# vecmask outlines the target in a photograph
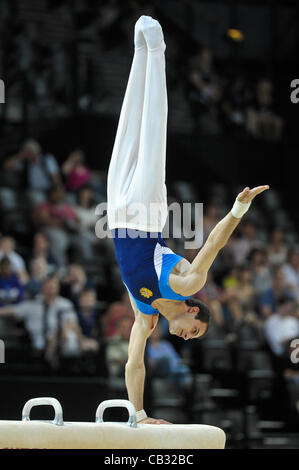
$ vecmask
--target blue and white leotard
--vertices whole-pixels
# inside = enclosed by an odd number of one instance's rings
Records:
[[[143,232],[138,230],[125,228],[117,228],[111,231],[113,236],[117,260],[119,265],[123,281],[127,289],[134,299],[137,307],[142,313],[150,315],[160,313],[150,305],[156,298],[162,298],[176,300],[184,300],[188,298],[174,292],[169,285],[169,275],[174,266],[183,258],[172,251],[166,244],[160,232]]]

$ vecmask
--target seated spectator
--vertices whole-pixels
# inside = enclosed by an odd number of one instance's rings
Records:
[[[204,211],[203,222],[204,241],[205,241],[213,229],[220,220],[221,217],[220,212],[221,208],[219,204],[214,202],[213,202],[208,205],[208,206],[206,210]]]
[[[47,262],[45,258],[41,256],[33,258],[30,263],[30,280],[26,283],[25,287],[26,297],[29,298],[34,298],[39,294],[41,289],[44,282],[47,278],[49,274],[49,268]]]
[[[239,283],[239,269],[235,266],[231,267],[227,273],[224,277],[222,283],[223,288],[226,290],[230,289],[231,288],[237,288],[237,287]]]
[[[149,338],[146,350],[146,358],[148,366],[148,371],[151,377],[159,377],[173,381],[180,391],[190,387],[192,380],[191,372],[188,366],[183,364],[180,357],[172,345],[168,340],[162,338],[162,331],[158,323],[156,327]]]
[[[282,228],[278,227],[271,232],[270,237],[270,242],[267,248],[267,258],[271,266],[275,266],[280,265],[286,262],[287,258],[287,246],[284,241],[284,232]]]
[[[60,176],[59,167],[56,160],[52,154],[44,154],[39,143],[32,139],[25,141],[18,153],[8,159],[4,164],[5,168],[24,172],[25,188],[42,191],[47,191],[54,184],[60,183]]]
[[[15,240],[11,237],[6,236],[1,239],[0,244],[0,261],[4,257],[8,257],[12,267],[12,271],[17,274],[21,282],[23,283],[27,282],[28,278],[28,274],[26,268],[25,263],[23,259],[15,250]]]
[[[299,300],[299,251],[297,250],[291,249],[288,254],[287,262],[282,266],[282,270],[284,277],[284,284],[285,288],[291,291],[297,300]]]
[[[102,322],[104,334],[106,338],[109,338],[115,334],[116,325],[119,319],[123,317],[129,317],[131,322],[131,326],[133,325],[135,318],[134,312],[132,308],[129,296],[127,290],[125,290],[121,298],[121,301],[113,302],[104,314],[102,318]]]
[[[51,251],[59,268],[67,265],[67,252],[70,247],[75,247],[81,250],[81,255],[84,250],[84,245],[79,236],[79,221],[75,212],[71,205],[64,201],[64,190],[62,186],[53,186],[49,192],[48,201],[39,204],[35,207],[33,215],[33,220],[38,230],[43,231],[49,240]]]
[[[45,234],[42,232],[35,232],[33,239],[33,245],[31,253],[31,260],[35,258],[43,258],[46,260],[48,268],[48,275],[52,274],[56,271],[57,267],[55,260],[50,250],[49,241]]]
[[[244,76],[239,74],[230,82],[228,87],[224,94],[222,106],[225,121],[229,129],[234,131],[239,130],[245,130],[247,115],[247,107],[251,96]]]
[[[105,49],[109,49],[117,47],[124,42],[125,37],[124,35],[123,26],[125,18],[119,0],[105,0],[100,3],[101,7],[100,14],[98,17],[97,26],[98,24],[98,32],[101,38],[101,40]],[[126,9],[129,7],[126,5]]]
[[[74,304],[78,309],[79,302],[79,298],[82,291],[89,287],[93,287],[92,283],[87,280],[86,274],[84,269],[81,265],[77,264],[70,264],[67,269],[65,276],[61,279],[61,291],[63,295],[74,303]]]
[[[93,338],[99,342],[101,335],[100,313],[97,307],[97,297],[94,289],[86,288],[80,293],[79,298],[77,312],[78,319],[83,335],[87,338]]]
[[[238,228],[238,233],[241,235],[237,238],[233,238],[230,244],[230,249],[232,257],[232,263],[239,266],[244,264],[246,261],[246,259],[252,249],[257,248],[261,248],[262,244],[257,236],[257,232],[255,224],[249,219],[245,220],[241,222]]]
[[[69,156],[62,166],[62,174],[64,175],[66,182],[66,188],[70,191],[75,191],[79,190],[83,186],[89,183],[91,179],[91,174],[89,170],[85,164],[85,156],[83,150],[78,149],[71,152]]]
[[[257,83],[255,95],[248,109],[247,126],[247,131],[256,138],[262,138],[268,140],[279,140],[281,137],[284,125],[282,117],[278,115],[275,102],[273,95],[273,84],[269,79],[262,78]]]
[[[237,323],[243,320],[247,312],[251,312],[254,310],[255,300],[255,291],[253,285],[253,273],[248,267],[244,266],[237,269],[236,283],[226,283],[226,288],[225,288],[227,303],[227,307],[233,323]]]
[[[80,220],[80,224],[82,229],[89,230],[94,236],[95,232],[95,225],[98,219],[95,213],[95,210],[97,205],[94,199],[92,190],[89,186],[85,186],[79,190],[78,197],[78,204],[74,208],[78,218]]]
[[[80,236],[86,240],[86,246],[90,248],[88,253],[85,249],[85,259],[88,261],[93,260],[94,256],[94,245],[99,242],[105,243],[105,247],[107,244],[105,239],[101,240],[96,236],[95,229],[98,218],[96,214],[96,207],[97,205],[94,199],[92,188],[85,186],[79,190],[78,197],[78,204],[74,208],[80,224]]]
[[[216,284],[213,278],[213,272],[210,270],[208,273],[206,282],[204,286],[194,297],[198,298],[209,306],[212,318],[212,324],[217,327],[220,333],[223,330],[225,321],[224,322],[223,304],[226,300],[226,295],[224,291],[221,287]]]
[[[266,319],[264,326],[265,336],[268,343],[273,354],[279,358],[283,356],[286,347],[290,339],[295,337],[299,337],[299,319],[297,314],[298,304],[291,298],[283,297],[279,299],[277,311]]]
[[[0,308],[0,315],[12,315],[19,320],[23,320],[31,339],[32,347],[37,351],[54,367],[58,367],[59,355],[64,355],[64,348],[68,349],[68,341],[73,344],[74,331],[76,331],[77,340],[77,344],[80,345],[80,339],[82,334],[79,327],[76,314],[74,310],[74,306],[69,300],[64,298],[59,295],[59,283],[57,278],[53,277],[46,280],[42,285],[41,295],[32,300],[27,300],[15,305]]]
[[[263,318],[267,318],[278,309],[278,300],[283,296],[285,296],[296,299],[293,293],[285,287],[284,281],[284,277],[282,269],[280,266],[276,266],[272,273],[272,284],[270,288],[266,290],[260,295],[259,302],[259,310]]]
[[[271,275],[270,270],[266,263],[266,252],[261,249],[254,248],[249,254],[248,258],[251,271],[252,271],[252,285],[256,294],[259,295],[263,292],[267,290],[271,287]]]
[[[15,273],[13,273],[11,263],[8,257],[4,256],[0,261],[0,306],[6,306],[12,304],[16,304],[22,301],[24,295],[24,291],[23,287]]]
[[[125,377],[125,367],[128,357],[128,351],[130,334],[132,326],[132,322],[129,316],[125,316],[123,317],[119,317],[116,321],[113,335],[107,338],[106,347],[106,356],[107,366],[108,372],[110,377]]]
[[[210,134],[218,134],[220,131],[220,126],[218,112],[218,106],[222,92],[219,79],[214,70],[213,61],[213,54],[209,49],[204,47],[194,59],[188,79],[189,79],[189,99],[191,104],[191,108],[194,120],[199,123],[200,126],[203,131]]]

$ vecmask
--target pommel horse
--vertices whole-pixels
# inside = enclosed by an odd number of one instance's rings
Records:
[[[139,449],[224,449],[226,438],[224,431],[217,427],[206,425],[193,424],[189,425],[174,425],[160,424],[162,425],[136,423],[136,411],[131,401],[114,399],[103,401],[97,408],[95,416],[95,422],[64,422],[62,406],[57,399],[49,397],[32,398],[24,404],[21,421],[8,420],[0,421],[0,448],[13,449]],[[104,422],[103,417],[105,410],[112,407],[126,407],[129,417],[127,422]],[[49,405],[55,409],[55,418],[51,421],[30,420],[30,413],[33,407]]]

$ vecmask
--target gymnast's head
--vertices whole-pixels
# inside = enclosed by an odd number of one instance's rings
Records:
[[[173,318],[169,318],[169,332],[186,340],[191,339],[198,339],[203,337],[208,332],[211,314],[207,305],[198,299],[194,298],[190,298],[182,302],[177,314]]]

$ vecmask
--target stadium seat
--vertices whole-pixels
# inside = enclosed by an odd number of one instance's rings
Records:
[[[208,372],[212,370],[218,370],[225,371],[229,372],[232,368],[232,360],[230,348],[225,340],[218,339],[212,340],[208,339],[204,339],[201,344],[202,348],[203,360],[203,364],[204,370]]]
[[[250,403],[260,403],[268,400],[272,397],[274,388],[274,383],[276,376],[274,372],[270,370],[252,370],[248,372],[248,399]]]

